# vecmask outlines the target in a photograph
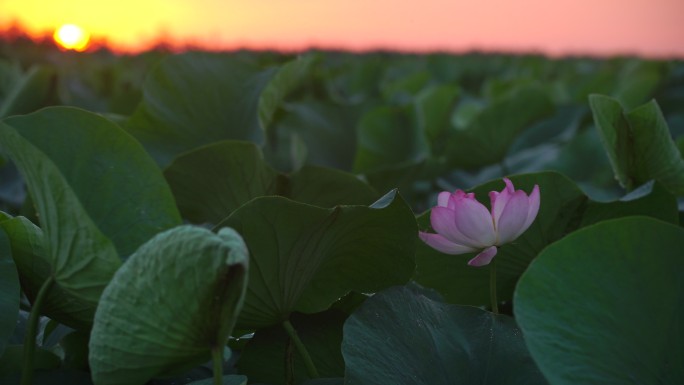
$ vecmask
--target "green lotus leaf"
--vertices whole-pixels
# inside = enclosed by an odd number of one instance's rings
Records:
[[[671,192],[678,195],[684,195],[684,162],[671,135],[668,125],[657,103],[652,101],[628,112],[624,111],[621,105],[617,100],[601,95],[591,95],[589,101],[598,130],[616,176],[624,188],[631,190],[652,179],[659,181]]]
[[[255,199],[242,206],[216,227],[231,226],[242,235],[250,251],[251,260],[250,279],[244,307],[238,323],[241,328],[256,329],[282,323],[294,311],[313,313],[325,310],[335,301],[351,291],[374,292],[390,286],[407,282],[414,270],[413,258],[417,236],[416,222],[410,209],[394,190],[370,206],[342,206],[326,209],[295,202],[281,197],[264,197]]]
[[[411,287],[395,287],[376,294],[365,302],[345,323],[342,350],[346,365],[344,384],[382,385],[391,384],[402,385],[517,384],[522,385],[547,384],[529,354],[519,329],[511,317],[491,313],[474,307],[445,304],[435,299],[433,294]]]
[[[96,312],[89,347],[89,362],[95,385],[119,384],[125,385],[143,384],[153,377],[190,368],[207,360],[212,349],[223,349],[232,330],[243,302],[247,278],[248,256],[246,247],[239,235],[230,228],[221,229],[217,235],[203,228],[186,225],[177,227],[157,235],[135,252],[115,275],[103,294]]]
[[[282,106],[283,111],[282,118],[273,127],[269,145],[265,150],[268,160],[280,170],[292,170],[296,169],[297,164],[303,162],[304,156],[307,164],[334,168],[346,171],[351,171],[356,150],[357,138],[356,127],[358,120],[367,107],[360,105],[341,103],[334,103],[315,96],[308,96],[299,100],[289,101]]]
[[[29,300],[33,303],[42,285],[51,275],[51,266],[46,256],[42,230],[23,216],[0,221],[0,226],[7,234],[11,242],[12,256],[18,270],[22,290]],[[92,325],[92,321],[95,311],[95,305],[82,300],[66,291],[58,285],[53,285],[44,297],[41,309],[41,313],[63,324],[75,329],[89,330]]]
[[[684,228],[647,217],[627,217],[597,223],[574,232],[543,250],[520,279],[514,297],[515,313],[532,356],[544,374],[552,384],[617,384],[621,383],[664,384],[684,384],[684,334],[683,329],[684,309],[681,305],[684,294],[684,260],[681,255],[684,248]]]
[[[2,95],[0,106],[0,118],[14,115],[30,113],[46,105],[53,96],[56,82],[56,74],[54,69],[47,66],[34,65],[24,73],[17,73],[6,95]]]
[[[95,305],[104,287],[124,259],[153,235],[180,222],[180,218],[170,191],[159,170],[140,144],[113,123],[95,114],[69,107],[52,107],[28,115],[9,118],[0,123],[0,142],[25,178],[30,194],[37,209],[44,236],[44,249],[56,284],[80,300]]]
[[[363,115],[359,123],[356,154],[353,171],[360,173],[368,173],[394,167],[398,164],[413,163],[419,162],[429,157],[429,148],[426,137],[426,133],[413,123],[413,110],[408,108],[387,107],[383,106],[372,110]]]
[[[253,62],[237,56],[203,52],[193,52],[167,57],[148,75],[143,88],[143,101],[126,124],[126,129],[141,141],[161,166],[166,167],[175,156],[196,147],[223,140],[247,140],[262,144],[264,140],[264,131],[271,122],[274,114],[285,95],[293,89],[311,64],[309,59],[295,60],[281,67],[264,68]]]
[[[543,87],[532,85],[526,85],[515,89],[504,97],[500,98],[484,108],[465,129],[452,133],[448,140],[446,152],[449,164],[466,168],[476,168],[496,163],[502,161],[508,152],[510,147],[521,133],[535,123],[552,114],[555,108],[547,92]]]
[[[259,148],[254,143],[234,141],[222,141],[193,150],[178,157],[165,171],[165,175],[176,198],[177,203],[184,217],[195,223],[217,223],[224,219],[240,206],[257,197],[271,195],[279,195],[288,197],[294,200],[317,206],[330,207],[341,204],[371,204],[377,197],[377,193],[369,186],[353,175],[337,170],[311,166],[307,166],[289,175],[279,173],[266,163]]]

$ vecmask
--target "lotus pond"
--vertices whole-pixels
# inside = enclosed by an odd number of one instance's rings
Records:
[[[78,54],[2,46],[0,60],[0,383],[14,384],[168,385],[173,384],[367,385],[542,384],[683,384],[684,376],[684,62],[626,58],[603,59],[527,56],[313,52],[297,55],[257,52],[112,55],[105,52]]]

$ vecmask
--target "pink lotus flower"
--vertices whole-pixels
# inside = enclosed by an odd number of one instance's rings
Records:
[[[523,190],[515,190],[513,184],[508,178],[503,178],[506,186],[501,192],[493,191],[489,193],[491,204],[491,211],[475,199],[474,193],[466,193],[460,189],[453,193],[441,192],[438,197],[438,206],[432,208],[430,219],[432,227],[438,234],[419,232],[419,237],[432,248],[447,254],[461,254],[480,251],[478,255],[467,263],[471,266],[483,266],[489,264],[496,254],[498,246],[511,242],[520,236],[532,223],[536,217],[540,206],[540,197],[539,186],[535,185],[529,197]]]

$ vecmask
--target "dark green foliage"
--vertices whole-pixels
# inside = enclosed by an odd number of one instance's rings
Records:
[[[102,52],[80,55],[65,53],[34,63],[19,48],[7,47],[16,57],[0,58],[0,367],[1,383],[19,383],[33,343],[34,384],[225,384],[236,385],[467,384],[684,383],[682,327],[682,231],[684,179],[684,63],[673,61],[573,58],[555,59],[533,56],[314,52],[296,56],[269,52],[146,54],[121,58]],[[444,255],[418,240],[418,230],[430,231],[430,211],[440,191],[468,190],[488,207],[488,192],[502,190],[504,175],[526,193],[539,184],[542,204],[535,221],[520,237],[497,250],[496,291],[503,315],[488,313],[490,270],[465,265],[473,255]],[[36,342],[23,339],[36,332]]]

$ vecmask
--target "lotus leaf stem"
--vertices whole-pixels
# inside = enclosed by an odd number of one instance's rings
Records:
[[[283,321],[283,326],[287,333],[290,337],[294,343],[296,348],[303,360],[307,371],[308,376],[313,379],[315,378],[319,378],[318,372],[314,364],[308,351],[298,335],[292,324],[287,320]]]
[[[223,369],[223,346],[218,345],[212,348],[213,372],[214,385],[222,385]]]
[[[28,321],[27,329],[24,340],[23,361],[22,378],[21,385],[31,385],[32,383],[34,361],[35,355],[37,330],[40,317],[40,309],[45,298],[54,281],[54,279],[51,275],[42,285],[32,305]]]

